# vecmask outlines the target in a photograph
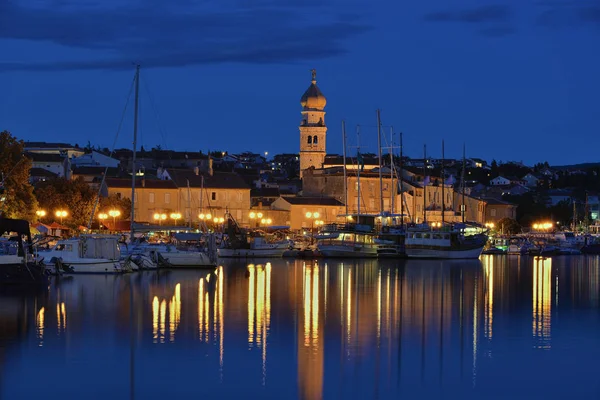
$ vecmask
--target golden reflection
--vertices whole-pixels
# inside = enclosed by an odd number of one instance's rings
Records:
[[[493,311],[494,289],[494,257],[487,257],[484,259],[485,281],[485,291],[486,295],[484,309],[484,334],[487,339],[492,339],[493,323]]]
[[[159,300],[157,296],[154,296],[152,305],[153,317],[153,343],[157,343],[158,339],[159,329]]]
[[[381,269],[378,270],[377,287],[377,338],[379,341],[381,334],[381,306],[382,296],[381,290],[382,292],[381,275]]]
[[[218,281],[218,310],[219,332],[219,357],[220,371],[222,375],[224,352],[224,314],[223,316],[224,309],[223,290],[224,282],[223,267],[220,265],[217,271]]]
[[[159,322],[159,339],[160,343],[164,343],[165,339],[166,319],[166,301],[164,300],[163,299],[160,305]]]
[[[64,333],[66,329],[66,311],[65,304],[66,303],[62,302],[61,303],[57,303],[56,307],[57,319],[57,328],[59,335],[62,331]]]
[[[347,309],[346,322],[347,338],[347,342],[350,343],[351,339],[351,320],[352,304],[351,295],[352,277],[351,270],[348,270],[348,279],[347,288],[346,301]]]
[[[204,278],[199,279],[198,296],[198,333],[200,341],[203,341],[204,337]]]
[[[40,348],[43,344],[43,340],[45,323],[45,308],[43,307],[42,306],[38,313],[36,319],[36,327],[37,337],[39,340],[39,344]]]
[[[311,334],[313,345],[318,345],[318,339],[319,317],[319,268],[316,262],[312,270],[312,298],[311,305],[312,309],[311,324],[312,328],[311,330]]]
[[[302,317],[304,322],[303,327],[299,327],[299,335],[304,334],[304,341],[298,341],[297,353],[298,361],[298,379],[300,394],[299,398],[308,399],[317,399],[322,398],[324,357],[323,344],[318,341],[322,336],[323,325],[320,322],[321,315],[320,308],[320,292],[321,288],[320,279],[320,269],[317,263],[313,265],[307,265],[304,262],[302,273],[303,290]],[[327,311],[323,309],[323,314]]]
[[[180,283],[176,283],[174,295],[171,299],[169,303],[169,321],[170,337],[170,341],[173,342],[175,338],[175,332],[180,324],[181,312],[181,287]]]
[[[254,320],[255,298],[255,266],[252,264],[248,265],[249,277],[248,303],[248,343],[251,348],[254,341]]]
[[[248,301],[248,339],[249,347],[255,346],[261,348],[262,368],[262,384],[266,384],[266,367],[268,335],[270,331],[271,297],[271,263],[266,263],[264,266],[260,264],[254,265],[252,264],[248,265],[249,276]]]
[[[204,296],[204,335],[205,333],[204,339],[207,344],[209,340],[209,293],[205,291]]]
[[[532,312],[533,316],[532,333],[537,342],[535,348],[546,349],[550,349],[551,329],[551,289],[552,283],[551,279],[552,263],[551,258],[535,257],[533,268],[533,308]]]
[[[304,344],[307,348],[310,344],[310,313],[306,312],[310,309],[310,293],[311,289],[310,280],[310,276],[307,268],[304,262],[303,271],[303,289],[304,317]]]

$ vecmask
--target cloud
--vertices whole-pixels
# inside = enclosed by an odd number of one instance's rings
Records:
[[[96,2],[90,0],[76,5],[68,0],[52,0],[47,8],[25,7],[13,0],[0,0],[0,39],[19,39],[35,41],[47,41],[64,46],[95,51],[104,58],[98,60],[50,61],[33,64],[11,63],[0,63],[0,70],[128,69],[134,61],[146,67],[168,67],[227,62],[252,63],[284,63],[330,57],[346,53],[344,42],[371,29],[358,14],[346,9],[341,13],[330,1],[320,0],[144,0],[141,6],[129,5],[110,6],[110,1]]]
[[[548,28],[556,29],[571,28],[576,28],[584,26],[594,26],[600,28],[600,0],[576,1],[569,2],[565,1],[559,2],[555,2],[549,1],[538,3],[543,9],[539,14],[536,21],[538,25]]]
[[[492,22],[501,22],[509,20],[512,16],[512,9],[507,5],[496,4],[498,5],[488,5],[470,9],[452,10],[439,11],[427,14],[424,17],[425,21],[432,22],[453,22],[474,24]]]

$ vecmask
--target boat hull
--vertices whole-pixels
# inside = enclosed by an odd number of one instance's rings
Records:
[[[433,259],[478,259],[482,253],[484,246],[466,249],[430,248],[412,247],[406,246],[405,250],[408,258]]]
[[[323,245],[318,247],[318,251],[323,257],[332,258],[375,258],[378,256],[377,251],[377,247],[354,246],[336,245]]]
[[[121,273],[126,272],[121,262],[113,260],[97,261],[99,260],[91,261],[86,260],[84,261],[76,261],[62,260],[59,265],[53,262],[46,262],[46,269],[49,273],[76,274],[102,274]]]
[[[169,267],[178,268],[188,268],[211,267],[215,267],[216,263],[210,261],[210,258],[206,254],[199,252],[168,252],[158,251],[164,259],[169,265]]]
[[[288,251],[288,247],[284,248],[255,249],[230,249],[224,248],[218,249],[218,256],[222,258],[281,258],[286,251]]]

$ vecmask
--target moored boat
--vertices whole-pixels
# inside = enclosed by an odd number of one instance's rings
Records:
[[[30,231],[28,222],[24,220],[0,218],[0,235],[7,233],[16,233],[16,241],[6,241],[0,250],[0,285],[15,286],[28,286],[43,287],[48,285],[49,279],[46,269],[42,261],[34,257]]]
[[[407,258],[413,258],[450,259],[475,259],[480,256],[487,241],[487,235],[483,233],[466,234],[466,225],[462,224],[447,225],[435,228],[426,224],[408,228],[405,243]]]

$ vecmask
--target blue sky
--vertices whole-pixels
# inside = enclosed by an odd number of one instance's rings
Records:
[[[179,150],[207,150],[297,152],[299,148],[300,97],[310,83],[310,68],[316,68],[319,87],[327,97],[328,153],[341,153],[341,120],[346,120],[349,143],[356,144],[356,125],[362,125],[360,144],[365,151],[376,151],[376,109],[381,109],[382,123],[404,133],[405,154],[420,157],[425,143],[431,156],[440,156],[442,139],[446,139],[446,157],[460,157],[465,141],[468,156],[499,160],[546,161],[556,164],[598,161],[600,122],[600,51],[600,0],[411,1],[377,0],[157,0],[133,1],[5,0],[0,5],[0,127],[25,140],[47,140],[112,147],[137,62],[142,64],[140,144]],[[116,146],[130,148],[132,136],[132,109],[130,104]]]

